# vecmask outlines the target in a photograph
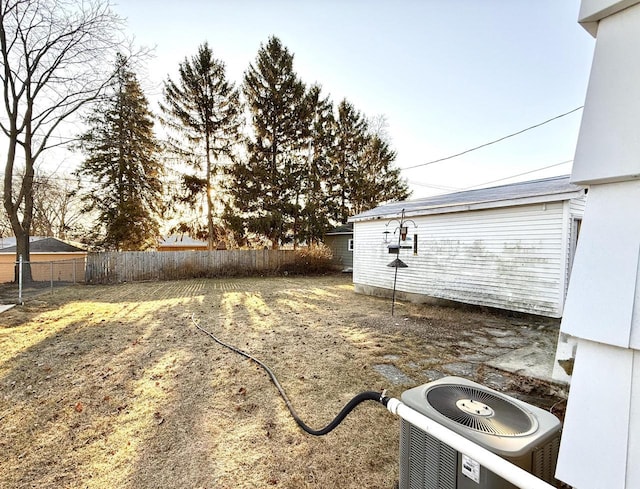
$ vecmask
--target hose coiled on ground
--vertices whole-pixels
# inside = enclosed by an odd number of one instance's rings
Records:
[[[192,315],[191,319],[196,328],[210,337],[220,345],[233,351],[256,363],[265,370],[276,387],[292,417],[301,429],[307,433],[316,436],[326,435],[338,426],[355,407],[367,400],[379,402],[386,407],[389,399],[384,392],[367,391],[359,393],[350,400],[330,423],[324,427],[317,430],[310,427],[299,417],[287,395],[274,373],[265,363],[248,353],[222,341],[213,334],[200,326]]]

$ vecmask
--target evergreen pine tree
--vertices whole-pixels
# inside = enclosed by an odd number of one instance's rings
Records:
[[[351,197],[353,213],[357,214],[373,208],[385,202],[403,200],[409,197],[410,193],[407,183],[400,175],[400,170],[392,166],[396,157],[396,152],[391,149],[389,143],[379,135],[369,133],[366,137],[366,144],[361,158],[358,164],[358,169],[354,172],[353,193]]]
[[[327,185],[331,173],[331,156],[335,143],[335,119],[333,115],[333,105],[329,97],[322,97],[320,85],[313,85],[306,94],[306,103],[308,107],[310,130],[309,129],[308,162],[303,177],[302,186],[304,194],[304,206],[302,211],[303,223],[299,236],[300,240],[309,243],[320,243],[324,235],[332,226],[331,216],[332,212]]]
[[[226,208],[225,221],[238,235],[266,238],[274,248],[293,240],[294,247],[299,243],[318,243],[330,227],[338,223],[346,223],[350,216],[389,200],[406,198],[409,189],[393,165],[396,155],[382,135],[372,133],[364,115],[345,99],[337,106],[337,117],[329,97],[322,97],[320,85],[313,85],[307,91],[293,70],[293,57],[277,38],[273,37],[259,51],[256,60],[245,73],[243,89],[251,116],[253,135],[247,142],[247,159],[234,164],[230,170],[229,188],[234,203]]]
[[[88,118],[89,130],[81,136],[80,147],[86,156],[76,173],[81,177],[86,177],[95,185],[83,197],[87,210],[97,212],[98,227],[102,229],[103,239],[102,245],[107,249],[122,250],[140,250],[155,245],[159,236],[158,216],[160,212],[162,189],[160,178],[163,169],[158,160],[159,147],[153,132],[153,122],[147,100],[142,91],[136,76],[129,68],[127,61],[122,55],[117,55],[114,81],[107,96]]]
[[[332,162],[329,180],[330,194],[333,210],[333,219],[340,223],[346,223],[349,216],[353,214],[353,195],[358,193],[359,173],[363,167],[362,160],[366,146],[367,132],[367,123],[365,117],[350,103],[346,99],[341,101],[337,108],[336,129],[336,143],[332,155]]]
[[[225,184],[223,166],[232,160],[240,136],[242,110],[238,92],[226,78],[224,62],[214,58],[210,47],[205,43],[198,48],[197,55],[179,64],[179,79],[177,83],[168,78],[164,85],[164,103],[160,103],[164,116],[163,122],[179,136],[171,139],[171,148],[178,157],[180,163],[189,166],[193,172],[184,175],[182,179],[182,195],[178,198],[196,211],[202,198],[205,204],[206,225],[203,230],[197,219],[184,221],[177,226],[195,237],[206,237],[210,249],[214,249],[218,241],[228,241],[227,233],[221,222],[222,211],[226,202],[223,193]]]
[[[336,141],[333,149],[328,180],[328,197],[331,203],[331,214],[334,220],[345,224],[350,216],[368,210],[388,201],[406,199],[410,194],[406,181],[402,179],[399,169],[393,167],[396,156],[383,134],[374,133],[364,115],[345,99],[338,105],[336,123]]]
[[[238,229],[242,228],[248,232],[266,237],[274,249],[295,238],[301,211],[301,174],[308,162],[308,154],[305,150],[308,130],[306,107],[304,103],[305,87],[293,70],[293,56],[277,37],[271,37],[265,45],[261,45],[255,63],[250,65],[244,77],[243,91],[250,111],[254,137],[247,142],[247,160],[233,165],[231,190],[234,200],[235,212],[240,212],[240,217],[231,210],[227,214],[229,223]]]

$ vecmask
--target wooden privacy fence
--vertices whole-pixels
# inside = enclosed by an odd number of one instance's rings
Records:
[[[87,283],[112,283],[149,280],[166,280],[205,277],[240,276],[247,275],[270,274],[295,268],[296,262],[296,253],[291,250],[215,250],[209,251],[143,252],[105,252],[88,254],[85,277]]]

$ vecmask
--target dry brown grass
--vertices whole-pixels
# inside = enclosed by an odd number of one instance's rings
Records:
[[[319,438],[306,435],[296,426],[266,374],[253,363],[221,347],[193,326],[191,316],[224,340],[257,356],[274,370],[302,418],[315,427],[324,426],[352,396],[361,391],[388,388],[388,383],[371,368],[389,354],[403,355],[395,365],[412,369],[418,361],[424,369],[455,359],[456,353],[446,347],[446,333],[453,323],[476,327],[478,321],[497,322],[493,314],[401,305],[398,313],[411,319],[406,321],[389,317],[389,301],[354,295],[348,276],[185,281],[104,286],[73,286],[0,314],[0,485],[4,488],[254,488],[267,487],[392,488],[397,480],[398,421],[378,405],[364,403],[331,434]],[[419,332],[426,329],[442,340],[438,345]],[[407,386],[391,388],[390,395],[398,397]]]

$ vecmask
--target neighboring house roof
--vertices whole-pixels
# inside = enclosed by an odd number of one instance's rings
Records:
[[[341,235],[349,235],[353,234],[353,223],[348,223],[337,227],[326,233],[325,234],[326,236]]]
[[[85,250],[59,239],[51,237],[46,238],[40,237],[32,237],[30,247],[30,253],[63,253],[84,252]],[[17,251],[15,243],[15,238],[12,238],[14,244],[0,249],[0,252],[5,253],[14,253]],[[7,238],[2,238],[6,240]]]
[[[351,217],[349,222],[382,218],[398,217],[404,208],[405,216],[412,216],[444,213],[518,205],[566,200],[580,196],[585,192],[585,188],[570,183],[570,175],[562,176],[516,183],[488,188],[457,192],[413,200],[395,202],[383,205]]]
[[[208,244],[207,242],[194,239],[188,236],[175,235],[171,235],[162,239],[157,246],[162,247],[188,248],[193,247],[202,246],[206,247]]]
[[[15,247],[16,245],[16,239],[13,235],[9,237],[0,237],[0,250],[4,251],[5,248],[11,247]],[[30,236],[30,242],[32,243],[39,240],[44,239],[44,237],[38,236]]]

